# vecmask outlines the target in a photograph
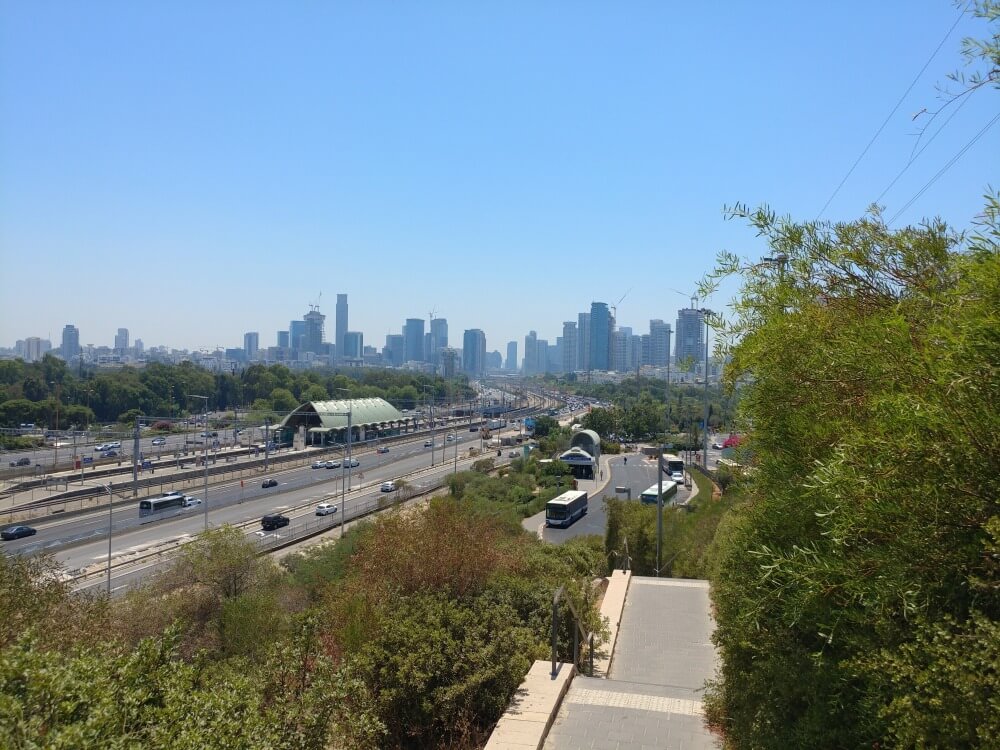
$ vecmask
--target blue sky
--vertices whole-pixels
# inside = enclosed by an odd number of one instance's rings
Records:
[[[320,296],[330,338],[336,293],[349,294],[351,326],[377,347],[409,317],[446,316],[456,346],[464,328],[483,328],[491,351],[534,330],[551,341],[594,300],[618,304],[618,323],[645,333],[650,317],[671,321],[722,248],[756,259],[767,252],[746,226],[723,220],[724,204],[765,203],[800,220],[813,219],[960,13],[946,0],[855,2],[505,2],[213,2],[1,2],[0,13],[0,347],[32,334],[58,341],[67,321],[81,328],[81,344],[110,345],[119,325],[150,344],[187,348],[240,347],[244,331],[259,330],[263,347]],[[921,122],[913,113],[942,105],[936,86],[961,65],[960,38],[987,35],[985,23],[964,17],[823,216],[834,221],[857,218],[909,161]],[[969,226],[1000,163],[996,125],[897,220],[897,225],[936,215],[961,229]],[[882,201],[891,217],[1000,110],[1000,92],[990,88],[972,96]],[[736,289],[725,286],[707,304],[722,310]]]

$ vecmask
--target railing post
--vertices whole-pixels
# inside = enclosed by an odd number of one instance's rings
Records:
[[[552,607],[551,646],[551,675],[554,679],[557,675],[557,647],[558,625],[558,603],[563,591],[563,587],[559,587],[554,593]]]

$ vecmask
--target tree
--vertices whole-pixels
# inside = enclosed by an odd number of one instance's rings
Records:
[[[953,699],[989,687],[989,681],[953,665],[1000,664],[1000,642],[990,636],[1000,615],[1000,567],[994,562],[996,499],[1000,494],[1000,249],[1000,203],[990,197],[981,231],[965,243],[938,221],[891,232],[876,209],[859,221],[841,224],[797,224],[765,210],[732,209],[767,240],[780,265],[748,265],[724,253],[715,276],[740,275],[744,285],[731,324],[716,321],[729,362],[727,384],[745,381],[740,414],[754,468],[745,485],[749,498],[719,528],[714,549],[713,592],[722,669],[710,712],[740,747],[841,746],[975,746],[981,739],[977,727],[993,727],[996,705]],[[946,739],[941,727],[963,727]],[[970,661],[967,643],[981,650]]]

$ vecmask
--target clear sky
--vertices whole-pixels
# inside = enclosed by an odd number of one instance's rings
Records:
[[[151,344],[193,349],[241,346],[244,331],[257,330],[263,347],[320,298],[331,339],[336,293],[349,294],[351,326],[377,347],[409,317],[446,316],[454,346],[466,328],[483,328],[491,351],[534,330],[551,341],[594,300],[618,304],[618,323],[646,333],[650,317],[670,322],[722,248],[756,259],[767,252],[746,226],[722,219],[725,203],[764,203],[799,220],[813,219],[960,14],[948,0],[677,2],[59,2],[2,0],[0,9],[0,347],[32,335],[59,341],[65,323],[78,325],[82,344],[111,345],[118,326]],[[858,218],[908,162],[926,117],[913,114],[942,105],[935,86],[961,65],[960,38],[988,35],[986,23],[964,17],[823,216],[836,221]],[[982,194],[1000,172],[1000,125],[993,127],[899,218],[897,226],[935,214],[964,229],[983,206]],[[1000,111],[1000,92],[992,88],[972,95],[882,200],[890,217],[910,199]],[[722,310],[735,289],[722,289],[706,304]],[[924,135],[922,146],[952,110],[945,111]]]

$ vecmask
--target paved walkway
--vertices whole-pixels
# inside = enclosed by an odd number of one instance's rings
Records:
[[[631,577],[608,679],[577,677],[572,682],[544,745],[547,750],[579,750],[586,747],[598,750],[706,750],[722,747],[718,739],[704,726],[702,702],[705,681],[715,676],[716,658],[710,639],[713,625],[710,614],[708,582],[696,580]]]

